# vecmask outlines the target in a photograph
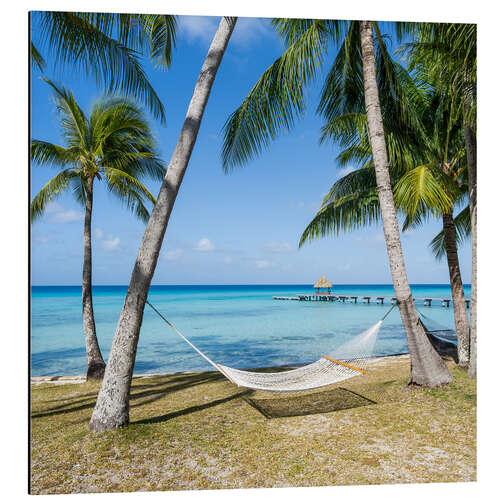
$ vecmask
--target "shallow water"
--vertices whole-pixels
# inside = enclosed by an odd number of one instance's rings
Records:
[[[272,300],[273,295],[293,295],[313,292],[311,285],[223,285],[219,286],[151,286],[149,300],[188,338],[215,361],[238,368],[243,368],[312,362],[324,354],[331,353],[379,321],[390,305],[284,301]],[[31,297],[31,376],[84,374],[87,370],[82,322],[80,287],[40,287],[34,286]],[[135,373],[190,371],[211,369],[210,365],[178,337],[150,308],[146,306],[135,366]],[[127,290],[126,286],[98,286],[93,288],[95,316],[98,336],[103,355],[107,359],[113,336]],[[375,356],[407,352],[407,346],[399,314],[396,308],[382,324],[373,348]],[[393,295],[392,285],[337,285],[334,293],[354,295]],[[443,327],[453,328],[453,309],[442,308],[438,301],[431,308],[418,306],[426,315]],[[411,290],[416,297],[452,297],[448,285],[414,285]],[[467,285],[465,292],[468,297],[471,290]]]

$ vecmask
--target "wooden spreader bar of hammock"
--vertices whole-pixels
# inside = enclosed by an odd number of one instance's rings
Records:
[[[366,371],[362,369],[351,365],[336,359],[323,355],[322,357],[328,360],[329,361],[342,365],[346,367],[357,371],[363,374],[367,374],[367,371]]]

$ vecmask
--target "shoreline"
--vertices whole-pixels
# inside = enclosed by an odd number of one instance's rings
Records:
[[[72,376],[44,376],[30,377],[30,385],[39,385],[44,383],[48,383],[56,385],[71,384],[80,384],[86,382],[86,375],[76,375]],[[216,370],[203,370],[201,371],[188,371],[166,372],[160,372],[141,374],[134,374],[131,379],[137,379],[161,377],[188,374],[192,375],[210,372]],[[367,358],[367,363],[374,365],[380,365],[382,362],[397,358],[404,359],[410,356],[408,353],[400,353],[396,354]],[[252,368],[257,371],[273,368],[286,368],[293,369],[302,366],[301,364],[299,365],[283,365],[271,367],[266,367]]]

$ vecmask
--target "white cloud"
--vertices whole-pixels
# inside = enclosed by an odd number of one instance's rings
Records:
[[[108,237],[104,240],[102,242],[103,247],[105,251],[110,252],[117,250],[119,246],[120,242],[120,238],[118,237],[113,237],[112,235],[108,235]]]
[[[274,253],[289,253],[294,251],[294,249],[289,243],[283,242],[272,242],[270,243],[265,245],[264,249],[269,252]]]
[[[347,271],[351,270],[352,266],[351,263],[344,263],[346,264],[341,264],[336,266],[337,270],[342,271]]]
[[[381,231],[374,234],[369,234],[365,236],[359,236],[355,238],[355,241],[363,243],[364,245],[373,246],[385,245],[385,237],[382,229],[379,230]]]
[[[255,261],[255,267],[258,269],[263,269],[276,266],[275,265],[275,263],[265,259],[261,259],[263,260],[259,260]]]
[[[177,248],[177,249],[170,250],[163,253],[163,259],[167,261],[174,261],[178,259],[182,256],[183,253],[181,249]]]
[[[211,241],[207,238],[201,238],[193,249],[193,250],[201,252],[207,252],[215,250],[215,247]]]
[[[230,257],[226,257],[223,259],[224,263],[229,264],[233,262],[233,259]]]
[[[265,37],[277,37],[270,26],[268,20],[261,18],[246,18],[240,17],[237,22],[231,40],[232,43],[242,46],[254,45]]]
[[[53,238],[43,235],[38,235],[33,238],[33,241],[38,244],[46,244],[53,240],[51,239]]]
[[[356,168],[352,166],[347,166],[338,170],[337,178],[339,179],[356,170]]]
[[[212,39],[218,26],[219,18],[210,16],[179,16],[179,32],[181,36],[187,37],[190,42],[200,41],[209,43]]]
[[[94,230],[94,234],[97,239],[99,239],[103,238],[104,234],[103,230],[101,228],[97,227]]]
[[[81,211],[71,210],[73,209],[66,210],[63,206],[56,202],[50,202],[46,207],[45,212],[50,215],[49,221],[53,223],[63,224],[81,221],[84,219],[84,215]]]
[[[258,18],[242,18],[240,17],[237,22],[233,33],[231,37],[231,45],[244,46],[254,45],[266,37],[273,37],[277,38],[276,35],[266,19]],[[214,16],[179,16],[179,31],[180,35],[186,37],[191,43],[197,41],[207,44],[211,42],[221,18]]]
[[[50,202],[46,205],[45,212],[48,213],[55,213],[59,212],[63,210],[63,208],[59,203],[55,202]]]
[[[62,224],[80,221],[84,219],[83,213],[72,210],[66,210],[66,211],[55,213],[53,221],[57,223],[62,223]]]

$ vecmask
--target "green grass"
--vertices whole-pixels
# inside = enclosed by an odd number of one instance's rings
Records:
[[[214,373],[186,374],[133,380],[130,417],[131,425],[126,428],[97,435],[88,432],[87,427],[99,386],[95,383],[58,385],[44,384],[32,386],[32,492],[37,494],[164,490],[305,486],[423,482],[472,481],[476,479],[476,387],[464,371],[449,363],[455,381],[447,387],[429,390],[407,386],[409,359],[404,357],[388,359],[375,365],[368,375],[351,379],[338,385],[377,403],[334,411],[295,417],[266,418],[243,398],[251,393],[237,388]],[[251,397],[271,405],[276,396],[252,392]],[[317,391],[316,400],[331,391],[330,387]]]

